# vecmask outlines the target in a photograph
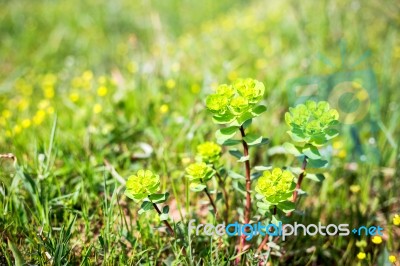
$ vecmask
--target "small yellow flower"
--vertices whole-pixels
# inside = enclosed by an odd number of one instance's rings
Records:
[[[360,260],[364,260],[366,257],[366,253],[362,252],[360,252],[357,254],[357,258]]]
[[[398,214],[396,214],[393,218],[393,224],[397,226],[399,226],[400,224],[400,215]]]
[[[377,245],[382,243],[382,238],[379,236],[373,236],[371,240],[374,244],[378,244]]]
[[[77,102],[79,99],[79,94],[75,92],[74,92],[70,94],[69,97],[72,102]]]
[[[176,81],[172,79],[168,79],[166,82],[166,86],[168,89],[172,89],[175,88],[176,84]]]
[[[106,87],[104,86],[100,86],[97,91],[97,93],[100,97],[104,97],[107,93],[108,91]]]
[[[38,108],[42,110],[45,110],[50,104],[51,103],[47,100],[41,100],[38,105]]]
[[[160,106],[160,112],[163,114],[167,113],[169,110],[169,106],[166,104],[164,104]]]
[[[8,137],[11,137],[12,135],[11,131],[9,130],[7,130],[5,134],[7,138]]]
[[[346,158],[347,154],[346,150],[342,149],[341,149],[337,155],[338,157],[342,159],[345,158]]]
[[[21,124],[23,128],[29,128],[31,125],[31,120],[27,119],[24,119]]]
[[[44,90],[43,88],[45,98],[50,99],[54,98],[54,88],[51,86],[46,86],[45,88],[44,86]]]
[[[191,85],[191,92],[195,94],[198,94],[200,92],[201,88],[199,84],[195,83]]]
[[[396,256],[392,255],[389,256],[389,260],[391,263],[395,263],[397,260]]]
[[[350,187],[350,191],[355,194],[357,194],[360,190],[360,186],[358,185],[351,185]]]
[[[29,106],[29,101],[23,98],[23,99],[20,100],[18,104],[18,109],[19,111],[23,111],[27,109]]]
[[[4,117],[0,117],[0,124],[1,126],[5,126],[7,121],[6,120]]]
[[[101,105],[99,104],[95,104],[93,107],[93,112],[96,114],[101,113],[103,109]]]
[[[46,114],[45,111],[41,110],[38,110],[35,115],[32,119],[33,123],[36,125],[41,125],[44,120]]]
[[[6,109],[7,110],[3,110],[2,113],[2,117],[4,117],[6,119],[10,118],[12,114],[11,111],[10,111]]]
[[[22,130],[20,126],[19,125],[15,125],[13,128],[13,130],[14,134],[18,134],[21,133]]]

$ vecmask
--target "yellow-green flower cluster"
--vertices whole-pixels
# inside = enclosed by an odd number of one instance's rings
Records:
[[[336,109],[331,109],[328,102],[322,101],[317,103],[313,101],[308,101],[304,104],[299,104],[294,108],[290,108],[288,112],[285,115],[286,123],[290,126],[291,130],[289,133],[294,141],[309,142],[317,145],[322,144],[330,138],[336,136],[335,132],[331,131],[333,125],[338,123],[339,114]]]
[[[259,179],[256,186],[256,192],[263,196],[267,201],[274,204],[287,200],[291,196],[293,191],[295,187],[293,180],[293,174],[287,170],[283,170],[279,168],[275,168],[271,171],[264,171],[262,176]]]
[[[187,177],[189,178],[190,185],[190,189],[194,191],[199,191],[203,190],[206,186],[205,183],[212,178],[214,174],[214,170],[204,162],[199,162],[191,164],[186,168]]]
[[[221,151],[221,147],[215,143],[213,142],[206,142],[197,146],[197,153],[203,162],[212,164],[213,163],[217,161],[220,157]]]
[[[159,191],[160,187],[160,180],[159,175],[154,174],[151,170],[139,170],[136,175],[133,175],[128,178],[126,185],[126,189],[125,194],[130,198],[137,202],[144,199],[150,195]]]
[[[214,115],[219,116],[227,116],[232,117],[239,116],[246,112],[251,110],[254,106],[262,100],[265,90],[264,84],[263,83],[253,79],[248,78],[246,79],[239,79],[235,81],[232,85],[223,84],[218,86],[215,93],[208,96],[206,100],[206,106]]]
[[[190,164],[186,169],[187,176],[191,182],[198,183],[203,183],[207,181],[212,178],[214,172],[211,167],[206,164],[203,162],[198,162],[196,163]]]

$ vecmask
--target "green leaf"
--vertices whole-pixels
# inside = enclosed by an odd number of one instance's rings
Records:
[[[167,192],[164,194],[151,194],[149,197],[150,200],[154,203],[161,203],[165,202],[168,198],[169,197],[169,193]]]
[[[227,140],[223,143],[219,145],[228,146],[232,146],[237,145],[242,143],[242,141],[240,140],[229,139]]]
[[[241,193],[241,194],[245,195],[246,193],[246,189],[243,183],[238,180],[235,180],[232,184],[234,189]]]
[[[265,145],[269,143],[270,142],[268,138],[262,138],[261,142],[257,144],[251,146],[253,146],[253,147]]]
[[[299,134],[298,132],[287,131],[287,132],[292,139],[293,141],[298,142],[307,142],[308,140],[308,138],[304,137],[304,135],[303,134]]]
[[[160,220],[163,221],[168,220],[169,215],[167,214],[169,213],[162,213],[160,216]]]
[[[325,135],[326,134],[320,133],[322,134],[318,134],[312,135],[312,136],[310,140],[310,143],[316,145],[320,146],[326,144],[328,140],[327,139]]]
[[[245,162],[249,160],[249,155],[245,156],[243,156],[237,161],[240,162]]]
[[[321,182],[325,180],[325,176],[322,174],[313,174],[307,173],[306,176],[306,178],[317,182]]]
[[[271,170],[272,168],[272,166],[256,166],[255,165],[254,170],[258,171],[262,171]]]
[[[252,119],[253,117],[254,119],[254,115],[250,112],[246,112],[241,115],[241,116],[237,118],[237,122],[236,125],[241,126],[247,122],[247,121]]]
[[[325,131],[326,135],[327,136],[325,136],[327,140],[333,139],[334,138],[339,135],[339,131],[335,129],[329,129]]]
[[[293,155],[296,156],[296,157],[301,155],[301,148],[298,147],[291,143],[290,143],[287,142],[282,145],[288,153]]]
[[[229,171],[228,175],[233,179],[244,179],[246,178],[242,175],[232,171]]]
[[[231,127],[228,127],[217,130],[215,135],[216,135],[217,142],[218,144],[222,144],[226,141],[230,139],[235,136],[236,132],[237,134],[238,127],[233,126],[229,126]]]
[[[162,213],[167,214],[169,213],[169,206],[167,205],[168,206],[164,206],[162,210]]]
[[[8,245],[13,255],[14,259],[14,265],[19,266],[25,265],[25,262],[23,257],[17,246],[14,244],[9,240],[8,241]]]
[[[277,206],[279,209],[286,213],[291,212],[295,210],[295,204],[293,202],[289,201],[282,201],[284,202],[279,202]]]
[[[199,192],[204,190],[206,187],[206,185],[199,183],[191,183],[190,186],[190,190],[195,192]]]
[[[139,215],[143,213],[152,209],[153,208],[153,204],[149,201],[144,201],[141,206],[138,212]]]
[[[306,145],[302,152],[303,152],[304,156],[305,155],[309,158],[315,160],[317,160],[321,158],[321,155],[316,147],[311,145]]]
[[[320,159],[315,160],[311,159],[308,159],[308,162],[307,167],[310,168],[322,168],[327,166],[328,162],[328,161]]]
[[[234,150],[229,150],[229,152],[230,154],[238,159],[239,159],[243,157],[243,153],[240,151],[236,149]]]
[[[257,201],[257,207],[260,209],[265,210],[269,210],[269,209],[271,205],[265,202],[263,202],[259,201],[258,203]]]
[[[261,143],[263,139],[262,136],[260,136],[256,134],[252,133],[249,133],[243,138],[246,143],[250,146],[256,145]]]
[[[250,120],[245,121],[242,126],[243,126],[244,129],[247,129],[249,126],[250,128],[250,126],[252,123],[252,119],[248,119]]]
[[[339,121],[337,120],[333,120],[327,125],[332,126],[340,124],[339,123]]]
[[[126,190],[125,189],[124,195],[133,200],[136,202],[139,202],[147,197],[147,194],[132,194],[130,191]]]
[[[214,123],[219,124],[228,124],[234,121],[236,117],[231,114],[226,114],[224,115],[218,116],[214,115],[213,118],[212,117]]]
[[[260,115],[267,110],[267,107],[263,105],[260,105],[258,106],[254,108],[253,108],[252,112],[255,117]]]

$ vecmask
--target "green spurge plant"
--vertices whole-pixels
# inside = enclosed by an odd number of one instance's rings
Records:
[[[327,164],[327,160],[322,160],[318,147],[325,145],[328,141],[335,137],[339,134],[338,130],[333,127],[339,123],[338,119],[339,117],[337,110],[330,108],[329,103],[322,101],[317,103],[313,101],[308,101],[304,104],[299,104],[294,108],[290,108],[288,112],[285,115],[285,119],[290,128],[288,133],[296,145],[289,143],[285,143],[284,146],[288,152],[299,158],[302,162],[301,172],[297,181],[296,189],[293,201],[295,202],[304,177],[307,164],[312,168],[322,168]]]
[[[130,198],[136,202],[143,202],[139,211],[139,215],[154,208],[160,216],[160,220],[164,222],[168,229],[170,234],[174,235],[174,231],[168,221],[169,206],[164,206],[161,211],[157,205],[157,204],[164,203],[168,199],[169,193],[161,194],[157,193],[160,189],[160,177],[149,170],[144,170],[142,169],[136,172],[138,173],[129,177],[126,183],[125,195]]]
[[[250,125],[253,120],[268,109],[263,105],[258,104],[263,99],[265,92],[265,88],[264,84],[256,80],[248,78],[249,79],[239,79],[231,85],[224,84],[217,87],[216,93],[208,96],[206,100],[207,109],[213,114],[213,121],[218,124],[229,125],[221,129],[216,132],[217,142],[222,145],[231,146],[238,144],[242,144],[243,148],[243,152],[236,149],[231,149],[230,153],[237,158],[245,165],[245,177],[235,173],[230,174],[239,178],[235,181],[234,185],[240,192],[245,194],[244,219],[244,223],[249,224],[251,217],[251,174],[249,152],[249,147],[268,143],[268,139],[253,133],[246,133],[246,130]],[[240,254],[244,245],[245,239],[245,234],[240,239],[238,253]],[[241,139],[234,139],[235,135],[240,132]],[[239,255],[238,260],[241,260]]]
[[[190,189],[196,192],[200,191],[204,191],[208,197],[213,208],[215,214],[217,215],[217,208],[214,201],[211,196],[206,184],[210,179],[216,175],[220,178],[219,174],[217,174],[216,170],[221,153],[221,147],[213,142],[206,142],[197,146],[197,154],[196,156],[197,162],[189,165],[186,169],[187,176],[189,179],[190,185]],[[228,210],[227,195],[226,190],[223,190],[224,192],[226,204]]]

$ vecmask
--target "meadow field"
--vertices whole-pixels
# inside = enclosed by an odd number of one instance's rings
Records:
[[[128,0],[101,1],[2,0],[0,6],[0,265],[400,265],[400,2],[395,0],[250,1]],[[285,238],[255,236],[247,242],[242,236],[196,234],[189,226],[191,219],[196,224],[280,224],[349,224],[349,235],[298,234]],[[371,227],[382,228],[382,234],[377,234]]]

